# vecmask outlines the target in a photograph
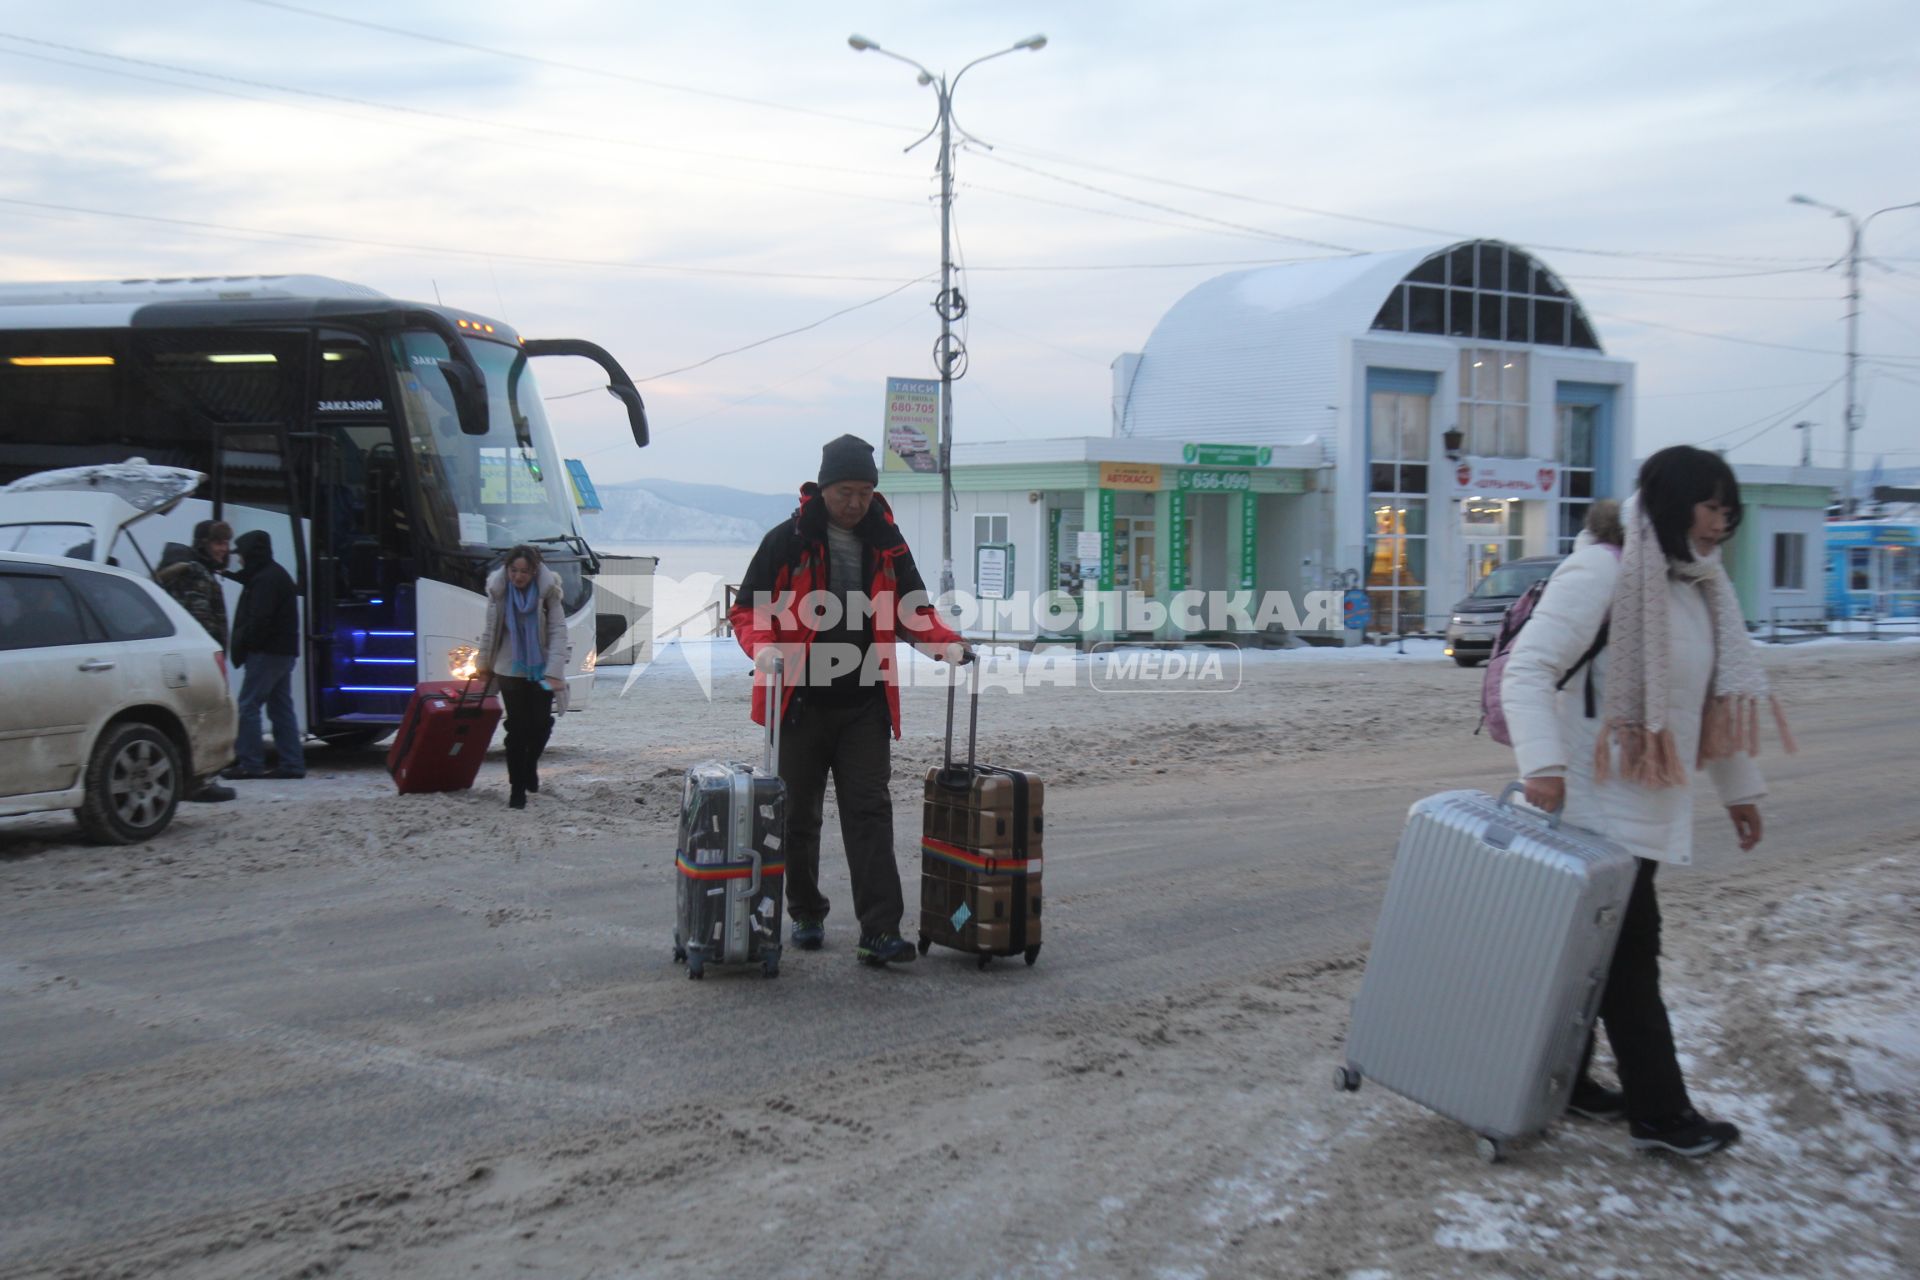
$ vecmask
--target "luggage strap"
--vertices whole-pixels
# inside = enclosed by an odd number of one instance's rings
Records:
[[[774,864],[734,863],[706,866],[690,863],[683,853],[676,856],[676,870],[689,879],[699,881],[721,881],[739,879],[752,879],[762,876],[780,875],[784,873],[784,862]]]
[[[924,853],[985,875],[999,875],[1022,877],[1040,872],[1040,860],[1026,857],[1024,848],[1017,848],[1010,857],[997,857],[958,845],[923,836],[921,843]]]

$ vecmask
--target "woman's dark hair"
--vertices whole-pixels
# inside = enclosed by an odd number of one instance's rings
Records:
[[[1738,481],[1726,460],[1717,453],[1680,444],[1656,452],[1644,461],[1638,479],[1641,505],[1652,524],[1665,555],[1675,561],[1691,561],[1694,557],[1690,536],[1695,505],[1715,500],[1727,509],[1726,536],[1730,538],[1742,520],[1743,508]]]
[[[536,547],[520,543],[509,550],[502,561],[502,567],[510,569],[516,560],[526,559],[536,574],[543,565],[543,558],[541,553]]]

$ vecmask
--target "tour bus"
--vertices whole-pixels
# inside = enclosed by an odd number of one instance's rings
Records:
[[[395,300],[367,287],[315,276],[286,275],[0,285],[0,484],[45,471],[129,462],[204,472],[207,478],[187,499],[125,528],[125,545],[100,551],[137,572],[160,564],[168,543],[188,544],[195,521],[219,517],[239,533],[262,528],[299,587],[304,638],[295,699],[306,732],[343,745],[371,743],[393,731],[417,682],[470,675],[484,619],[486,576],[514,544],[535,544],[563,584],[570,645],[567,675],[572,706],[586,705],[596,656],[592,576],[598,565],[578,529],[566,471],[558,458],[530,361],[544,356],[585,357],[606,371],[609,392],[623,403],[637,448],[648,441],[644,407],[631,379],[607,351],[583,339],[523,339],[505,322],[456,308]],[[240,589],[227,583],[229,611]]]

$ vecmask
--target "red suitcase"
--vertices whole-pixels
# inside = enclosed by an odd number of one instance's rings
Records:
[[[467,789],[472,785],[503,711],[499,698],[478,681],[421,682],[415,689],[387,757],[387,767],[400,793],[438,792]]]

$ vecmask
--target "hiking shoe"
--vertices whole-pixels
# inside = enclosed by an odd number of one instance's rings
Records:
[[[1624,1118],[1626,1112],[1623,1091],[1606,1088],[1584,1075],[1574,1084],[1567,1108],[1570,1113],[1594,1121],[1611,1121]]]
[[[815,919],[805,919],[795,918],[790,937],[793,945],[800,950],[813,951],[821,950],[824,944],[824,921]]]
[[[917,952],[915,946],[895,932],[861,936],[856,949],[856,955],[860,962],[877,967],[892,963],[910,962],[916,958]]]
[[[1707,1120],[1690,1108],[1671,1117],[1653,1122],[1635,1121],[1630,1124],[1631,1146],[1645,1150],[1662,1150],[1691,1158],[1699,1158],[1731,1145],[1739,1140],[1739,1131],[1733,1123]]]

